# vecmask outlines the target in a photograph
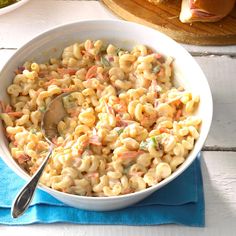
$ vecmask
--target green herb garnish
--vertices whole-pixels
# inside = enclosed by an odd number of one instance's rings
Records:
[[[142,141],[140,144],[140,149],[144,150],[148,150],[148,147],[151,146],[155,148],[157,148],[157,142],[155,137],[152,137],[146,140],[147,141]]]
[[[72,108],[76,106],[76,100],[73,96],[69,95],[62,98],[64,108],[68,109]]]
[[[123,50],[121,48],[117,48],[116,51],[116,55],[119,55],[119,52]]]
[[[151,137],[149,140],[149,144],[155,148],[157,148],[157,144],[156,139],[155,137]]]
[[[122,132],[123,134],[124,128],[119,127],[115,127],[114,129],[118,134],[119,136]]]
[[[124,168],[123,172],[126,174],[128,174],[129,171],[133,163],[132,162],[130,163]]]
[[[110,63],[103,55],[101,58],[101,63],[106,67],[110,67]]]
[[[43,113],[46,111],[46,107],[42,106],[43,107],[39,107],[39,111]]]
[[[33,134],[37,134],[37,130],[35,128],[31,128],[33,129],[30,129],[30,132]]]
[[[160,69],[160,65],[158,65],[156,66],[152,69],[152,72],[155,74],[159,73],[161,68]]]
[[[148,145],[149,145],[148,141],[142,141],[140,144],[140,149],[143,150],[147,150],[148,149]]]
[[[160,134],[156,136],[155,137],[156,141],[159,142],[164,138],[167,136],[165,135],[167,134],[164,133]]]
[[[118,135],[121,135],[119,134],[123,133],[124,129],[119,129],[121,130],[117,130]]]

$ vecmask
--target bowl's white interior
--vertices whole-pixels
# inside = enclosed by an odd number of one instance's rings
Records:
[[[197,154],[201,149],[208,134],[211,123],[213,109],[211,92],[207,81],[203,73],[198,65],[195,61],[187,52],[184,48],[166,36],[154,30],[137,24],[122,21],[104,20],[100,21],[83,21],[59,27],[40,35],[29,42],[17,51],[6,64],[0,74],[0,100],[7,101],[8,97],[6,93],[7,86],[12,82],[14,75],[14,70],[28,60],[34,60],[38,62],[45,62],[51,57],[58,57],[61,53],[63,48],[77,41],[83,41],[87,39],[101,39],[107,42],[112,43],[122,48],[131,48],[136,44],[143,44],[147,45],[156,51],[166,55],[172,56],[175,60],[174,64],[175,80],[193,93],[200,95],[201,101],[198,110],[196,114],[203,119],[201,130],[200,137],[197,141],[194,148],[185,162],[179,169],[168,178],[160,183],[158,188],[172,180],[186,169],[195,158]],[[19,175],[25,179],[29,178],[25,172],[20,168],[12,158],[8,148],[8,144],[3,132],[0,132],[0,154],[4,161]],[[54,191],[47,188],[47,191]],[[0,123],[0,129],[2,129],[1,125]]]

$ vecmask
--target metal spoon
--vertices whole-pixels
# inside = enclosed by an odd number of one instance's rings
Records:
[[[43,116],[41,124],[41,130],[45,138],[50,145],[49,152],[37,171],[34,174],[31,179],[22,189],[17,196],[12,205],[11,210],[11,214],[13,218],[17,218],[25,212],[29,206],[32,200],[37,186],[40,178],[51,155],[53,150],[54,146],[52,139],[58,136],[57,124],[66,116],[66,112],[63,105],[62,98],[70,93],[63,93],[55,98],[48,106]]]

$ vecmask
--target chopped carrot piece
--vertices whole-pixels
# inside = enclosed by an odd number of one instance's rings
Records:
[[[53,80],[55,80],[55,77],[51,75],[47,75],[49,76],[46,76],[46,79],[50,81]]]
[[[147,123],[149,123],[150,118],[146,117],[144,117],[140,123],[142,126],[146,126]]]
[[[166,102],[169,104],[172,104],[178,107],[179,106],[182,104],[179,97],[175,98]]]
[[[158,74],[159,77],[163,77],[165,74],[165,70],[162,68],[161,68],[159,73]]]
[[[121,118],[117,118],[117,117],[116,115],[117,125],[119,127],[125,127],[133,123],[135,123],[135,121],[129,120],[122,120]]]
[[[86,75],[86,80],[92,78],[96,76],[97,72],[97,66],[95,65],[91,67],[90,67],[87,72]]]
[[[76,75],[74,74],[78,71],[74,69],[62,68],[57,68],[57,72],[61,75],[63,76],[63,75],[67,74],[72,75]]]
[[[53,79],[49,81],[44,83],[44,86],[47,87],[51,85],[56,85],[59,83],[54,79]]]
[[[78,155],[83,155],[81,154],[85,151],[82,149],[78,149]]]
[[[123,194],[125,194],[132,193],[132,189],[130,188],[126,188],[123,192]]]
[[[94,56],[87,51],[85,50],[83,50],[81,51],[82,55],[89,56],[87,57],[93,58]]]
[[[154,56],[157,60],[158,59],[162,58],[162,55],[158,53],[155,53]]]
[[[16,75],[18,74],[22,74],[22,73],[25,69],[25,67],[23,66],[19,66],[17,70],[14,71]]]
[[[47,71],[43,70],[45,71],[40,70],[38,74],[40,78],[41,77],[46,77],[44,76],[48,75],[48,71],[46,70]]]
[[[143,172],[139,171],[141,172],[136,172],[129,174],[132,176],[141,176],[145,173]]]
[[[119,106],[117,110],[117,111],[123,113],[121,112],[126,112],[127,110],[127,104],[126,106],[125,102],[121,101],[116,102],[120,105]]]
[[[67,93],[68,92],[70,92],[76,89],[72,88],[62,88],[62,92]]]
[[[152,54],[153,52],[153,50],[149,48],[147,50],[147,54]]]
[[[85,150],[84,149],[88,146],[89,142],[89,140],[86,141],[82,143],[81,142],[81,146],[78,150],[78,155],[82,155]]]
[[[175,103],[176,106],[180,106],[181,104],[180,98],[179,100],[176,100]]]
[[[169,129],[162,127],[159,129],[160,133],[170,133]]]
[[[181,117],[182,113],[182,111],[183,110],[179,109],[176,114],[175,119],[176,120],[177,120]]]
[[[52,138],[52,143],[56,145],[57,146],[58,145],[57,142],[57,138],[55,137]]]
[[[144,152],[136,151],[127,151],[125,152],[119,153],[118,156],[119,158],[126,159],[133,159],[137,157],[142,153]]]
[[[81,147],[84,148],[89,144],[89,139],[87,140],[82,143],[81,142]]]
[[[31,157],[25,154],[22,154],[18,156],[17,159],[20,165],[21,164],[22,164],[30,160],[31,158]]]
[[[12,107],[8,104],[7,105],[5,109],[5,113],[8,113],[13,111]]]
[[[88,48],[91,49],[95,46],[93,44],[92,41],[87,41],[88,43]]]
[[[111,115],[115,116],[115,112],[113,108],[106,103],[105,104],[105,105],[107,113],[111,114]]]
[[[15,140],[13,143],[13,144],[16,148],[18,146],[18,142]]]
[[[6,137],[12,141],[14,140],[14,134],[10,134],[6,132],[6,134],[4,135],[8,136]],[[13,144],[15,145],[14,142]]]
[[[10,116],[17,117],[21,117],[23,114],[23,112],[8,112],[6,113]]]
[[[99,173],[98,172],[94,172],[92,173],[88,173],[87,172],[86,177],[93,178],[98,178],[99,177]]]
[[[101,75],[103,75],[103,80],[105,81],[109,81],[109,76],[108,72],[105,72]]]
[[[95,59],[96,61],[100,61],[100,56],[99,55],[95,55]]]
[[[78,110],[76,110],[72,109],[75,111],[68,111],[67,109],[68,114],[69,113],[71,117],[78,117],[80,113]]]

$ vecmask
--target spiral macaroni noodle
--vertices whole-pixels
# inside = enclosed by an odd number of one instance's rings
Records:
[[[72,44],[64,49],[61,58],[51,58],[48,63],[26,62],[16,70],[16,75],[11,85],[7,89],[10,99],[10,104],[1,102],[2,111],[0,115],[5,127],[11,153],[16,162],[31,175],[37,170],[48,152],[49,145],[44,138],[40,128],[42,117],[49,103],[57,96],[66,92],[72,92],[63,97],[63,105],[68,113],[58,124],[58,130],[59,136],[53,139],[55,146],[50,160],[41,178],[41,183],[56,190],[72,194],[87,196],[116,196],[143,190],[156,184],[169,176],[184,162],[199,136],[201,121],[194,113],[200,101],[199,97],[194,95],[180,87],[173,87],[173,59],[159,54],[144,45],[136,45],[130,52],[99,40],[95,41],[87,40],[85,42]]]

